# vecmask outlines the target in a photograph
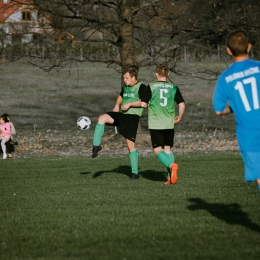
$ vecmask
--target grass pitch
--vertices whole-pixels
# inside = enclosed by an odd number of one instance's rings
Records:
[[[0,160],[1,199],[0,208],[0,260],[21,259],[132,259],[257,259],[260,254],[260,196],[255,183],[245,183],[243,176],[243,165],[240,155],[236,153],[192,155],[176,156],[179,167],[179,180],[177,185],[164,186],[165,168],[153,157],[141,157],[139,165],[142,178],[136,181],[128,180],[131,172],[128,157],[99,157],[95,159],[89,158],[62,158],[15,160]]]

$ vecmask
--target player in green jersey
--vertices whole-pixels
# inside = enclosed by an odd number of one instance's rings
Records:
[[[137,81],[138,68],[133,66],[126,69],[123,73],[124,84],[120,93],[117,99],[114,107],[113,112],[108,112],[99,116],[97,125],[95,127],[93,144],[92,157],[93,158],[97,157],[98,152],[102,150],[101,143],[101,139],[103,135],[104,131],[104,125],[117,126],[119,127],[119,133],[125,137],[127,146],[128,147],[131,166],[132,170],[132,174],[130,178],[134,180],[138,179],[140,176],[138,172],[138,152],[135,147],[135,142],[138,126],[139,120],[142,114],[143,110],[141,106],[141,101],[144,96],[147,87],[141,82]]]
[[[157,157],[159,161],[167,167],[168,174],[166,184],[174,184],[177,182],[178,178],[177,174],[178,166],[174,161],[174,156],[171,150],[173,146],[174,136],[174,124],[179,122],[182,118],[184,114],[185,110],[185,103],[181,93],[178,87],[171,83],[167,81],[169,74],[169,70],[167,66],[162,64],[157,66],[156,70],[156,74],[157,82],[151,82],[148,87],[148,97],[149,101],[148,110],[148,126],[150,130],[151,139],[154,153]],[[175,101],[178,106],[178,114],[176,117],[175,105]],[[147,103],[141,102],[142,107],[146,107]]]

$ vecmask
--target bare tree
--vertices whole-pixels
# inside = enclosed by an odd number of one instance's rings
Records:
[[[38,56],[32,57],[31,62],[47,70],[55,67],[66,66],[69,62],[76,61],[100,61],[108,63],[110,66],[115,65],[121,69],[129,65],[136,65],[140,67],[165,62],[169,63],[176,60],[176,50],[179,45],[184,43],[178,42],[174,42],[177,32],[172,29],[177,20],[181,20],[190,7],[189,1],[183,0],[179,1],[139,0],[81,0],[77,1],[67,0],[34,0],[34,4],[37,8],[39,14],[47,15],[51,19],[53,28],[64,34],[73,35],[73,37],[61,37],[58,50],[56,49],[55,53],[45,57],[44,63],[42,63],[42,57]],[[90,43],[94,43],[99,46],[106,48],[106,52],[95,55],[87,50]]]
[[[225,37],[229,31],[239,28],[242,28],[246,30],[250,33],[251,42],[255,45],[255,50],[259,59],[259,49],[260,25],[259,21],[260,9],[260,2],[257,0],[249,0],[245,1],[241,0],[232,0],[226,1],[222,0],[210,1],[198,0],[194,0],[192,5],[191,14],[187,26],[197,34],[196,38],[199,39],[200,43],[207,41],[211,43],[218,43],[225,44]]]
[[[30,55],[30,60],[26,60],[46,70],[50,70],[56,67],[67,67],[71,62],[94,61],[105,62],[110,66],[120,70],[129,65],[136,65],[140,67],[155,65],[159,63],[167,63],[172,71],[186,74],[186,70],[181,68],[177,69],[177,65],[182,55],[181,50],[184,45],[197,46],[210,49],[216,43],[223,44],[225,36],[229,30],[239,27],[247,29],[252,36],[252,41],[254,45],[254,54],[258,56],[259,29],[258,18],[260,13],[259,0],[241,1],[243,0],[229,1],[219,0],[213,1],[195,0],[80,0],[35,0],[30,2],[38,11],[38,15],[47,17],[53,30],[50,34],[57,34],[56,41],[51,43],[48,33],[42,34],[41,41],[47,49],[44,54]],[[212,73],[211,71],[203,71],[203,74]],[[23,58],[29,53],[23,53]],[[219,72],[214,72],[216,76]]]

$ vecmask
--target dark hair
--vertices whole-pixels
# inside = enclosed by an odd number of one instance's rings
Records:
[[[157,66],[156,69],[156,73],[161,77],[168,77],[169,73],[169,69],[165,64],[161,64]]]
[[[248,53],[247,48],[248,50],[249,38],[248,33],[243,29],[237,29],[233,31],[232,31],[227,35],[226,40],[226,45],[230,50],[233,56],[240,56],[244,55]]]
[[[10,116],[6,113],[4,113],[1,117],[5,116],[8,117]]]
[[[8,118],[4,113],[1,117],[5,123],[8,122],[9,122]]]
[[[126,68],[125,68],[123,72],[123,76],[124,75],[127,73],[130,73],[128,74],[132,77],[135,77],[137,80],[138,72],[139,68],[136,66],[130,66]]]

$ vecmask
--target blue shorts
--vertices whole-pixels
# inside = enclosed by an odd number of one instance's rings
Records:
[[[245,167],[245,179],[247,182],[254,181],[258,179],[260,179],[260,152],[241,152]]]

